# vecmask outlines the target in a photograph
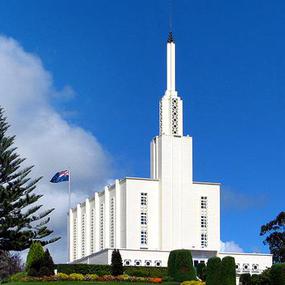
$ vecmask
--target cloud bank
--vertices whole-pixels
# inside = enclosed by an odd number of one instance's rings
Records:
[[[220,251],[223,252],[237,252],[241,253],[245,251],[238,245],[238,244],[233,241],[227,241],[225,242],[221,241],[220,244]]]
[[[60,170],[71,169],[73,193],[72,197],[73,205],[87,197],[112,177],[111,166],[111,157],[91,133],[79,127],[70,124],[51,106],[51,101],[59,97],[67,99],[74,97],[75,91],[68,85],[61,90],[57,90],[54,86],[51,73],[46,70],[38,57],[25,51],[18,42],[13,39],[0,35],[0,105],[5,109],[8,121],[11,126],[10,133],[16,135],[17,152],[23,157],[27,157],[26,165],[35,165],[32,173],[33,177],[44,176],[36,191],[45,195],[39,202],[47,208],[55,208],[49,228],[54,229],[56,235],[62,236],[61,241],[49,246],[57,263],[67,261],[66,242],[67,212],[68,208],[67,189],[67,183],[51,184],[49,181],[53,174]]]

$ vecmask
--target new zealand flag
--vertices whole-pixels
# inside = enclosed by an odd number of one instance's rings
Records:
[[[50,181],[50,182],[55,183],[57,183],[65,181],[69,181],[69,172],[68,170],[64,170],[64,171],[57,172],[52,178]]]

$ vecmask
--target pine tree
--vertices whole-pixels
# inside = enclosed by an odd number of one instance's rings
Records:
[[[48,216],[54,209],[52,209],[38,213],[42,205],[34,205],[42,196],[33,192],[37,184],[41,177],[33,180],[29,177],[33,166],[24,168],[20,166],[25,159],[19,157],[14,146],[15,136],[10,136],[6,134],[9,127],[3,110],[0,106],[0,250],[15,251],[20,251],[30,247],[33,241],[40,241],[42,245],[57,241],[60,238],[54,238],[48,240],[44,239],[54,231],[47,229],[47,224],[50,219]]]
[[[119,251],[119,250],[114,249],[112,253],[111,264],[111,272],[113,276],[117,276],[123,274],[123,265],[121,255]]]

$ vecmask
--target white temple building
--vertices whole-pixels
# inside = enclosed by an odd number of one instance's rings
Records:
[[[150,178],[128,177],[116,180],[113,185],[106,186],[102,192],[95,192],[93,197],[87,199],[69,211],[69,261],[73,263],[110,264],[113,248],[120,249],[124,265],[145,266],[167,266],[168,255],[172,249],[191,249],[195,265],[199,262],[206,262],[209,257],[216,256],[223,257],[229,255],[234,257],[237,265],[237,273],[259,273],[272,265],[272,255],[268,254],[246,253],[220,253],[220,183],[193,181],[193,174],[192,137],[183,133],[183,101],[178,95],[175,85],[175,44],[171,32],[167,42],[167,88],[160,102],[159,113],[159,135],[153,138],[150,145]]]

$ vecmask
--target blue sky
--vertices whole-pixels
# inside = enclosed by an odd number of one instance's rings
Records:
[[[221,237],[223,241],[235,241],[246,251],[267,251],[259,235],[260,226],[276,216],[284,208],[285,130],[285,90],[285,5],[284,1],[244,0],[236,2],[223,0],[213,1],[200,1],[176,0],[173,5],[174,36],[176,41],[177,79],[177,89],[184,102],[184,132],[194,137],[194,177],[196,181],[222,182],[222,206]],[[168,30],[168,0],[81,1],[32,1],[2,0],[0,4],[0,33],[17,41],[25,51],[39,57],[45,69],[52,74],[54,87],[60,90],[66,85],[73,89],[65,96],[56,96],[50,99],[51,106],[72,126],[78,126],[94,135],[111,158],[112,163],[110,177],[137,176],[149,176],[149,142],[158,132],[158,103],[166,88],[166,42]]]

